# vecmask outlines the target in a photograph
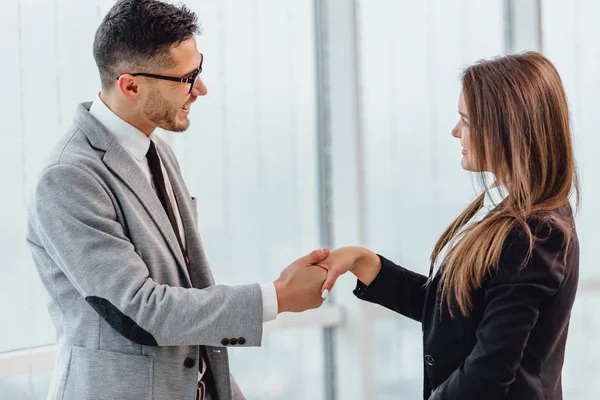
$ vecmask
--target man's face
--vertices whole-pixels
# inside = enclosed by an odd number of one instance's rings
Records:
[[[161,80],[154,80],[149,84],[150,88],[143,109],[146,118],[158,127],[172,132],[184,132],[189,126],[189,115],[191,106],[198,96],[203,96],[207,94],[207,89],[199,75],[190,93],[190,83],[173,82]],[[202,56],[198,51],[195,39],[191,38],[170,50],[175,63],[174,67],[160,72],[161,75],[176,77],[186,77],[192,74],[201,64]]]

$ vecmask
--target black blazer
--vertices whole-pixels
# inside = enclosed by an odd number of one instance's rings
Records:
[[[427,277],[403,268],[380,256],[382,267],[378,275],[368,287],[358,280],[354,293],[360,299],[381,305],[422,323],[424,359],[424,400],[488,400],[499,399],[532,400],[562,400],[561,374],[570,315],[577,288],[579,264],[579,248],[571,208],[566,206],[555,211],[571,221],[573,228],[571,244],[567,250],[563,247],[564,233],[557,228],[553,229],[533,218],[527,222],[539,239],[534,245],[532,257],[523,268],[519,268],[529,246],[523,228],[515,228],[508,236],[501,255],[497,273],[485,280],[481,288],[473,293],[474,309],[470,316],[464,318],[458,310],[453,320],[445,307],[440,313],[440,275],[436,275],[430,284],[426,285]],[[566,262],[562,262],[565,250],[567,254]]]

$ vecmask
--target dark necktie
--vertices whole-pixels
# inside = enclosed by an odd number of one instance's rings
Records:
[[[168,217],[184,257],[187,266],[189,266],[189,260],[181,238],[177,220],[175,213],[167,192],[165,180],[162,171],[161,164],[154,142],[150,140],[150,146],[146,156],[156,191],[159,199]]]

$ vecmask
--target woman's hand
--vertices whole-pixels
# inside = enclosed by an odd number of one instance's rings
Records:
[[[333,287],[338,277],[349,271],[353,273],[359,280],[367,285],[369,285],[377,275],[381,267],[380,261],[378,256],[367,249],[357,246],[350,246],[340,248],[330,252],[329,256],[318,264],[328,270],[327,277],[322,287],[322,297],[325,299]]]

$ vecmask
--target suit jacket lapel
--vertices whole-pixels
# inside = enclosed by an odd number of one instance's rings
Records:
[[[139,167],[126,150],[122,148],[111,134],[89,114],[89,102],[77,110],[76,121],[88,138],[94,147],[106,151],[102,159],[108,169],[109,169],[124,182],[127,187],[134,193],[159,229],[188,281],[191,287],[191,282],[183,256],[175,235],[168,218],[157,195]]]
[[[157,148],[169,178],[176,199],[186,238],[186,246],[191,265],[189,272],[193,287],[201,288],[214,285],[214,280],[204,253],[195,220],[193,206],[191,198],[180,174],[173,162],[167,153],[163,150],[163,146],[159,145]]]

